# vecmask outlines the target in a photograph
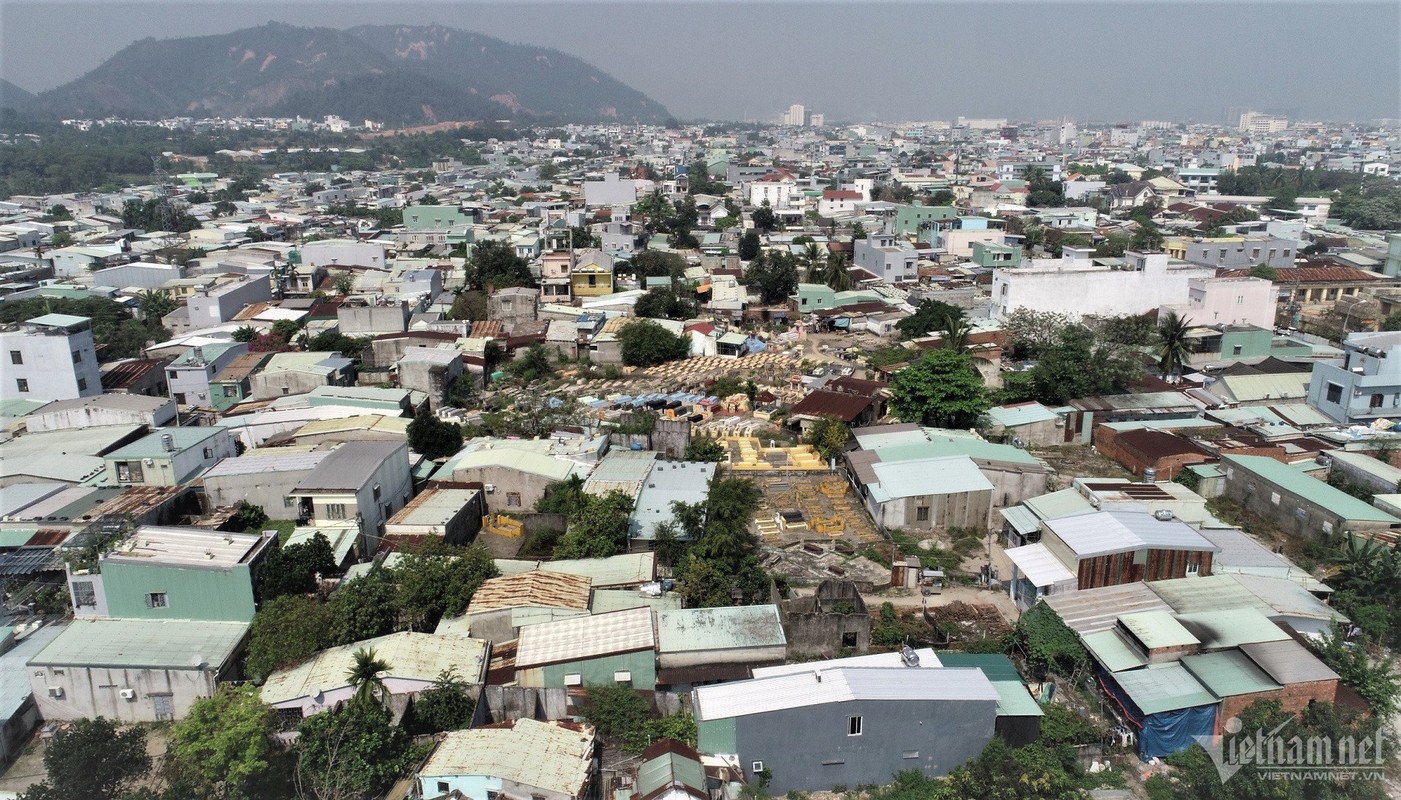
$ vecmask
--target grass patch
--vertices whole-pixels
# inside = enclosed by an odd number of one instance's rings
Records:
[[[280,545],[285,545],[296,527],[296,522],[289,520],[269,520],[259,527],[259,530],[276,530],[278,534],[278,540]]]

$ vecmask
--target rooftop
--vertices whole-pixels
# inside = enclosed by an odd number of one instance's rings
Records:
[[[605,655],[655,649],[656,641],[652,609],[638,608],[597,615],[576,617],[524,627],[520,633],[516,663],[518,669],[589,659]]]
[[[301,450],[297,448],[266,448],[247,451],[244,455],[231,458],[225,458],[205,472],[202,477],[206,480],[211,478],[240,475],[298,471],[313,469],[332,453],[328,450],[312,451]]]
[[[1214,552],[1217,547],[1186,524],[1177,520],[1158,520],[1152,514],[1126,511],[1100,511],[1102,512],[1045,520],[1044,525],[1059,538],[1081,558],[1147,548],[1169,550],[1207,551]]]
[[[702,462],[668,461],[656,462],[639,493],[631,517],[630,536],[645,539],[654,538],[656,525],[673,519],[672,502],[705,503],[710,483],[716,472],[717,464]]]
[[[1226,455],[1221,458],[1228,468],[1237,467],[1252,473],[1282,489],[1298,496],[1345,520],[1380,522],[1401,526],[1401,520],[1323,482],[1308,476],[1296,469],[1272,458],[1261,456],[1240,456]]]
[[[191,426],[185,427],[160,428],[137,440],[107,454],[107,459],[120,460],[165,457],[172,453],[194,448],[224,432],[225,428],[216,426]],[[169,436],[170,447],[165,446]]]
[[[227,570],[236,565],[249,562],[271,539],[255,534],[221,532],[198,528],[143,526],[102,558],[103,563],[149,564],[178,567]]]
[[[415,525],[444,526],[455,518],[480,492],[476,489],[450,488],[431,486],[414,498],[388,520],[388,525]]]
[[[695,689],[695,715],[698,721],[724,719],[795,708],[863,700],[916,701],[1000,701],[1000,695],[982,671],[976,668],[946,668],[926,669],[901,667],[843,667],[703,686]]]
[[[74,620],[30,661],[31,666],[80,666],[116,669],[158,669],[192,670],[203,664],[205,668],[216,670],[232,657],[245,637],[249,626],[245,623],[171,620],[100,619],[96,620]]]
[[[476,683],[483,674],[489,644],[485,641],[461,636],[445,636],[405,631],[323,650],[297,666],[276,671],[269,675],[261,690],[261,697],[266,704],[278,704],[349,686],[347,674],[353,665],[356,651],[373,649],[377,657],[389,665],[383,677],[432,683],[442,671],[454,666],[467,682]]]
[[[493,578],[482,583],[472,597],[467,613],[472,614],[490,610],[534,606],[554,608],[589,610],[591,579],[587,577],[539,570]]]
[[[1148,715],[1174,710],[1217,704],[1217,698],[1208,690],[1180,663],[1114,673],[1113,678],[1143,714]]]
[[[878,483],[869,487],[873,499],[882,502],[902,498],[936,494],[941,495],[993,490],[993,486],[972,461],[964,455],[890,463],[878,462],[871,466]]]
[[[1200,641],[1166,611],[1146,611],[1122,615],[1117,619],[1121,627],[1129,632],[1149,650],[1197,645]]]
[[[716,608],[703,608],[658,612],[656,625],[658,650],[664,653],[786,646],[786,639],[777,605],[754,605]]]
[[[399,450],[408,447],[404,441],[392,440],[380,441],[368,440],[346,442],[339,445],[293,489],[293,494],[324,492],[357,491],[373,478],[376,471]]]
[[[594,745],[593,728],[570,722],[543,722],[524,718],[513,722],[498,723],[475,729],[448,732],[418,773],[420,777],[488,776],[519,785],[572,797],[579,793],[590,778]]]
[[[1219,698],[1272,691],[1283,688],[1246,655],[1237,649],[1220,652],[1188,656],[1181,659],[1182,665],[1204,686]]]

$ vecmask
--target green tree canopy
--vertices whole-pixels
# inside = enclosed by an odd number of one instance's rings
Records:
[[[764,304],[771,305],[783,303],[797,290],[798,274],[795,258],[790,254],[776,249],[759,254],[751,261],[745,275],[745,284],[759,293]]]
[[[342,800],[381,795],[402,775],[411,770],[418,757],[404,730],[391,724],[389,711],[379,703],[348,703],[342,709],[315,714],[301,724],[298,746],[297,783],[304,793],[319,799]]]
[[[262,703],[257,687],[247,684],[236,687],[224,683],[213,696],[196,700],[186,717],[174,724],[168,746],[169,758],[179,782],[189,784],[197,796],[232,800],[259,796],[258,784],[266,777],[274,751],[275,716],[270,708]]]
[[[761,248],[761,241],[759,233],[754,229],[749,229],[744,232],[739,241],[739,255],[742,261],[751,261],[759,255]]]
[[[633,507],[633,500],[628,494],[615,490],[601,496],[589,494],[584,495],[582,506],[571,515],[568,529],[553,553],[555,559],[600,558],[611,556],[625,551],[627,546],[629,516]]]
[[[692,318],[698,313],[698,306],[695,301],[684,296],[673,288],[653,288],[637,300],[634,307],[634,314],[639,317],[684,320]]]
[[[413,719],[415,729],[425,733],[435,733],[463,729],[471,723],[475,709],[475,702],[469,692],[469,686],[455,668],[451,668],[440,673],[432,686],[418,694],[413,703]]]
[[[32,787],[20,797],[24,800],[57,800],[61,798],[90,798],[94,800],[115,800],[133,788],[150,770],[151,760],[146,750],[146,730],[140,727],[119,728],[115,721],[101,717],[93,719],[78,719],[58,731],[45,747],[43,757],[46,780]]]
[[[392,571],[392,577],[398,585],[398,601],[404,623],[414,630],[426,632],[434,630],[441,618],[458,616],[464,613],[477,588],[485,581],[499,575],[492,554],[479,543],[468,547],[456,547],[437,540],[431,540],[408,547]]]
[[[1180,376],[1190,361],[1190,357],[1194,347],[1194,342],[1188,335],[1190,331],[1190,320],[1180,317],[1175,311],[1169,313],[1158,327],[1159,341],[1157,347],[1159,374],[1166,379],[1175,375]]]
[[[690,354],[690,343],[686,338],[677,335],[652,320],[643,319],[625,326],[617,332],[623,363],[632,366],[646,367],[686,357]]]
[[[819,417],[809,428],[804,438],[805,442],[813,447],[825,459],[830,459],[842,453],[851,437],[850,428],[844,423],[832,417]]]
[[[727,454],[725,447],[719,440],[711,439],[693,438],[686,448],[683,458],[688,461],[713,462],[722,462],[726,460]]]
[[[316,599],[298,595],[286,595],[263,601],[252,621],[246,667],[247,676],[256,681],[263,680],[276,669],[294,664],[331,644],[330,627],[332,616],[331,606]]]
[[[961,322],[965,317],[963,310],[953,305],[936,300],[926,299],[920,303],[914,314],[897,322],[896,327],[901,335],[900,339],[910,339],[924,337],[947,328],[951,322]]]
[[[891,383],[891,409],[896,416],[905,421],[944,427],[968,427],[991,405],[981,377],[975,368],[971,356],[941,347],[927,352],[917,361],[896,373]]]
[[[509,368],[512,376],[526,383],[553,378],[556,372],[549,359],[549,355],[543,345],[537,343],[531,345],[523,351],[517,353]]]
[[[370,572],[341,585],[333,595],[329,604],[332,610],[329,633],[333,644],[349,644],[392,633],[398,628],[399,616],[398,589],[393,580],[391,571],[382,567],[374,567]]]
[[[434,415],[425,402],[419,409],[407,428],[408,443],[411,449],[429,459],[445,458],[456,453],[462,448],[463,438],[462,428],[459,424],[447,422]]]
[[[318,532],[308,541],[272,550],[258,572],[258,589],[261,602],[285,595],[310,593],[317,589],[317,574],[325,576],[335,571],[337,566],[331,546],[324,534]]]
[[[510,243],[496,240],[484,240],[473,245],[467,268],[468,285],[498,289],[520,286],[534,286],[534,280],[526,260],[517,255]]]

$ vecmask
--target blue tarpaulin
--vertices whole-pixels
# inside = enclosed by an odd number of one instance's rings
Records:
[[[1217,705],[1205,705],[1171,710],[1145,715],[1140,710],[1115,682],[1111,676],[1102,673],[1100,683],[1107,696],[1119,706],[1131,724],[1137,728],[1139,750],[1141,759],[1145,761],[1170,755],[1185,750],[1199,741],[1194,737],[1210,737],[1215,734]]]

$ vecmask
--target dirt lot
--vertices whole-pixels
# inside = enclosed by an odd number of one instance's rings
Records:
[[[1134,476],[1118,464],[1087,446],[1075,445],[1060,446],[1034,449],[1029,452],[1045,461],[1058,473],[1056,480],[1061,488],[1069,487],[1075,478],[1086,477],[1132,479]]]

